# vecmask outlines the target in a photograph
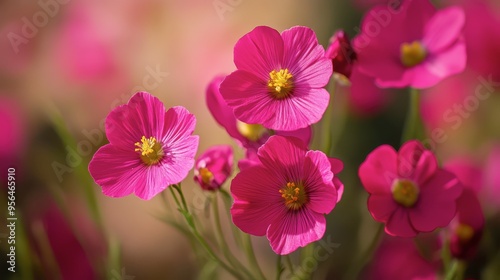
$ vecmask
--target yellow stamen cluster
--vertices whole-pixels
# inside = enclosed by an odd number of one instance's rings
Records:
[[[270,79],[268,83],[268,87],[272,95],[277,99],[282,99],[289,96],[293,88],[293,76],[288,69],[282,69],[278,71],[273,70],[269,73]]]
[[[416,184],[412,181],[404,179],[398,179],[394,181],[392,187],[392,191],[393,199],[398,203],[403,206],[408,207],[413,207],[418,200],[419,194],[419,189]]]
[[[422,43],[418,41],[415,41],[411,43],[404,43],[402,44],[400,50],[401,54],[401,61],[404,66],[408,67],[412,67],[419,64],[423,61],[424,61],[427,56],[427,51]]]
[[[256,141],[260,139],[267,130],[266,128],[259,124],[249,124],[239,121],[237,123],[237,128],[238,130],[243,136],[251,141]]]
[[[213,180],[214,176],[212,172],[207,168],[199,168],[199,173],[201,177],[203,183],[208,184]]]
[[[459,238],[460,241],[465,242],[469,241],[473,236],[474,234],[474,229],[470,226],[466,224],[459,224],[455,231],[455,232]]]
[[[307,201],[307,194],[305,193],[304,186],[300,183],[296,184],[293,182],[288,182],[285,187],[279,190],[281,197],[285,200],[285,204],[289,209],[296,210],[300,209]]]
[[[158,163],[162,158],[164,154],[162,146],[156,139],[155,137],[151,137],[147,138],[143,135],[140,142],[136,142],[135,145],[136,146],[135,151],[140,153],[141,160],[148,165],[152,165]]]

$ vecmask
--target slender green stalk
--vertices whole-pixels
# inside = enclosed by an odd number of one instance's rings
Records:
[[[218,190],[222,195],[229,221],[232,221],[232,217],[230,213],[231,203],[232,205],[232,199],[228,192],[222,188]],[[242,236],[242,232],[233,224],[235,223],[230,223],[231,225],[231,229],[233,236],[233,238],[236,244],[239,248],[243,248]]]
[[[82,158],[82,162],[75,167],[75,171],[77,175],[83,183],[83,189],[87,204],[88,207],[91,212],[92,217],[103,232],[102,219],[101,214],[99,208],[96,196],[94,192],[94,182],[90,177],[87,170],[88,162]],[[67,127],[62,116],[55,105],[51,104],[50,109],[49,115],[53,125],[59,137],[67,147],[72,147],[70,148],[76,149],[77,144],[76,141],[67,128]]]
[[[193,217],[189,210],[180,185],[173,185],[169,187],[176,203],[178,207],[179,212],[183,215],[190,229],[191,233],[200,244],[205,250],[211,259],[217,262],[223,268],[231,274],[238,279],[243,279],[240,273],[227,264],[221,259],[215,253],[207,242],[202,236],[199,232],[194,222]],[[175,189],[180,197],[180,201],[177,197],[172,189]]]
[[[464,279],[465,265],[466,264],[462,261],[458,260],[454,260],[451,264],[449,268],[450,269],[446,271],[444,280],[460,280]]]
[[[410,98],[409,107],[405,124],[401,142],[403,143],[411,139],[424,140],[425,136],[424,127],[420,115],[420,92],[416,89],[411,89],[410,94]]]
[[[333,110],[333,103],[334,95],[337,83],[335,79],[331,79],[329,87],[330,97],[328,106],[323,116],[321,126],[322,141],[321,142],[323,152],[327,153],[331,150],[332,133],[331,126],[332,128]]]
[[[360,257],[360,258],[351,265],[347,271],[346,275],[346,279],[357,279],[362,270],[368,262],[372,257],[379,244],[384,231],[384,224],[380,224],[374,237],[372,241],[365,251]]]
[[[284,267],[283,267],[281,259],[282,259],[282,256],[278,254],[277,256],[276,271],[276,280],[280,280],[281,278],[282,272],[284,271]]]
[[[243,243],[245,251],[247,255],[248,260],[252,269],[257,272],[259,277],[258,279],[266,279],[266,278],[261,269],[259,265],[254,252],[252,243],[250,235],[246,234],[245,234],[243,239]]]
[[[313,255],[314,253],[314,243],[311,243],[305,247],[301,250],[300,261],[302,267],[305,267],[306,263],[309,259],[314,259]],[[297,276],[301,279],[309,279],[313,271],[312,271],[308,269],[306,270],[302,270],[302,271],[299,276],[298,274]]]
[[[215,235],[223,254],[226,259],[232,266],[246,274],[250,278],[248,279],[253,279],[254,277],[238,260],[231,252],[227,243],[225,240],[220,219],[219,212],[218,201],[218,197],[214,196],[212,207],[213,212],[214,216],[215,230]]]
[[[292,274],[296,273],[294,271],[294,267],[292,261],[290,257],[290,255],[286,255],[285,258],[285,260],[287,264],[288,268]]]

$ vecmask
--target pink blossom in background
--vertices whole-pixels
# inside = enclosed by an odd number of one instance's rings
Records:
[[[491,150],[488,158],[485,165],[484,174],[484,188],[482,194],[483,199],[493,210],[498,211],[500,210],[500,153],[500,145],[497,143]]]
[[[232,110],[227,104],[220,93],[219,88],[221,83],[225,77],[223,76],[216,76],[209,84],[206,91],[206,100],[207,106],[217,123],[222,126],[231,137],[242,147],[246,149],[246,155],[247,155],[243,161],[251,165],[253,160],[257,160],[257,150],[272,134],[297,137],[307,145],[309,145],[312,138],[312,129],[310,126],[292,131],[272,131],[259,124],[247,124],[237,120]],[[240,167],[244,168],[247,164],[243,162]]]
[[[432,87],[445,78],[463,71],[466,65],[466,54],[465,45],[462,35],[465,18],[463,10],[458,7],[450,7],[437,11],[433,5],[427,0],[404,0],[396,12],[391,12],[387,5],[376,6],[366,14],[361,26],[361,32],[354,41],[354,46],[358,56],[360,71],[368,75],[376,78],[376,83],[381,87],[410,87],[421,89]]]
[[[31,243],[31,245],[38,256],[43,274],[46,279],[96,280],[103,279],[103,275],[106,274],[104,265],[107,257],[107,246],[105,237],[100,233],[97,227],[85,213],[86,208],[82,206],[74,201],[66,204],[69,208],[63,213],[56,203],[50,199],[47,201],[42,199],[32,203],[38,207],[31,206],[27,219],[29,219],[31,227],[27,229]],[[54,257],[53,262],[51,262],[50,254]]]
[[[259,236],[266,235],[274,252],[281,255],[289,254],[297,249],[322,238],[324,234],[326,224],[325,215],[332,211],[338,200],[338,186],[334,186],[333,179],[337,174],[332,173],[332,169],[337,169],[339,164],[333,167],[325,154],[319,151],[308,151],[304,143],[294,137],[272,136],[258,151],[260,164],[246,169],[237,174],[231,184],[231,191],[234,201],[231,211],[234,224],[246,233]]]
[[[481,190],[483,186],[484,182],[483,177],[483,172],[481,164],[475,160],[470,156],[458,156],[460,157],[455,157],[446,161],[444,165],[445,169],[453,173],[461,182],[465,188],[471,189],[474,193],[478,194]]]
[[[328,106],[330,94],[324,89],[332,74],[332,68],[331,61],[324,56],[324,48],[319,44],[315,34],[310,28],[299,26],[291,28],[280,33],[272,28],[260,25],[241,38],[236,44],[234,50],[234,60],[237,70],[224,79],[220,87],[220,91],[227,104],[232,108],[237,119],[250,124],[259,124],[270,129],[288,131],[304,128],[319,121]]]
[[[0,130],[2,134],[0,138],[0,167],[3,171],[1,177],[2,181],[6,182],[8,174],[7,170],[12,167],[16,169],[16,173],[19,177],[19,172],[22,172],[19,165],[21,162],[26,142],[26,125],[20,105],[16,100],[5,96],[0,96]]]
[[[440,262],[434,259],[429,260],[423,257],[416,247],[414,241],[406,238],[390,237],[386,237],[379,246],[373,257],[373,260],[368,267],[362,279],[377,280],[383,279],[398,280],[435,280],[440,279],[438,275],[440,267]]]
[[[231,174],[233,162],[233,151],[231,146],[227,145],[216,145],[218,146],[213,146],[206,150],[203,154],[199,156],[195,163],[194,176],[195,174],[194,180],[205,190],[218,190]]]
[[[393,236],[408,237],[414,237],[421,232],[430,232],[439,227],[446,227],[456,214],[456,201],[462,190],[462,186],[456,176],[438,166],[435,155],[416,140],[405,142],[398,152],[388,145],[382,145],[370,153],[359,169],[359,176],[364,187],[370,195],[368,199],[368,209],[375,220],[385,223],[385,232]]]
[[[334,75],[339,85],[349,85],[348,103],[351,111],[360,116],[367,116],[375,114],[382,110],[388,102],[389,95],[375,84],[375,79],[366,75],[358,70],[357,55],[348,37],[342,29],[335,33],[330,40],[330,44],[326,51],[325,55],[332,60]]]
[[[444,2],[450,5],[458,5],[462,7],[465,12],[466,20],[464,30],[464,36],[467,47],[468,67],[478,73],[487,77],[491,75],[494,81],[500,81],[500,70],[498,66],[500,63],[500,29],[495,27],[500,25],[500,8],[494,4],[495,1],[481,0],[449,0]]]
[[[102,187],[103,194],[113,197],[121,197],[133,193],[142,199],[149,200],[170,185],[181,182],[188,174],[194,163],[194,157],[197,151],[199,141],[198,136],[192,136],[197,119],[183,107],[174,107],[166,111],[162,102],[157,98],[146,92],[138,92],[131,98],[127,104],[115,108],[106,119],[106,134],[110,144],[104,145],[96,152],[89,165],[89,171],[97,184]]]
[[[357,56],[352,46],[349,38],[343,30],[338,30],[330,39],[330,44],[327,49],[325,53],[326,57],[332,60],[333,72],[340,74],[348,78],[351,76],[352,68]]]

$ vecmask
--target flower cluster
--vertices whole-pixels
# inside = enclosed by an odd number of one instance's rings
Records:
[[[450,161],[440,167],[441,155],[432,148],[424,146],[426,134],[420,116],[420,90],[432,87],[444,80],[464,71],[467,64],[466,42],[464,38],[465,12],[460,6],[450,6],[439,10],[427,0],[405,0],[396,5],[378,5],[368,11],[361,23],[360,32],[351,41],[345,31],[338,31],[331,37],[328,49],[320,45],[313,30],[303,26],[296,26],[281,32],[266,26],[258,26],[240,38],[234,46],[234,73],[214,77],[205,89],[206,104],[214,119],[237,144],[240,154],[230,145],[215,145],[206,149],[195,159],[198,148],[198,136],[193,136],[196,118],[183,107],[174,107],[167,110],[159,99],[146,92],[136,93],[128,103],[113,110],[106,119],[106,134],[109,142],[97,151],[87,169],[106,196],[122,197],[133,193],[140,198],[149,200],[168,188],[186,222],[193,240],[199,241],[210,257],[236,278],[249,278],[259,271],[257,262],[250,257],[249,263],[257,267],[253,273],[233,257],[220,225],[218,195],[224,198],[234,226],[247,235],[267,236],[271,249],[278,255],[287,255],[323,238],[327,229],[327,217],[341,200],[345,188],[338,175],[345,168],[342,160],[332,157],[333,136],[338,120],[333,113],[333,88],[350,89],[349,104],[359,112],[372,113],[381,109],[387,99],[386,88],[410,88],[411,99],[401,147],[397,150],[388,144],[381,145],[368,154],[357,170],[361,184],[368,194],[367,211],[386,233],[376,255],[402,267],[409,259],[417,265],[403,272],[381,270],[377,261],[368,267],[367,273],[374,279],[412,279],[416,277],[434,277],[443,271],[447,278],[454,275],[448,260],[439,261],[432,257],[438,250],[458,263],[475,257],[485,226],[485,221],[475,177],[481,177],[465,163]],[[226,260],[219,258],[204,239],[180,185],[192,168],[194,181],[208,197],[205,203],[214,205],[214,220],[219,244]],[[413,245],[430,236],[429,258],[422,257],[421,250]],[[330,83],[332,93],[325,89]]]

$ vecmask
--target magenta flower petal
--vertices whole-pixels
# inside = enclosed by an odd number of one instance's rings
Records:
[[[282,32],[282,35],[285,47],[285,56],[283,62],[283,66],[295,74],[296,85],[308,88],[320,88],[326,86],[331,76],[332,70],[332,65],[329,59],[325,57],[323,47],[317,43],[318,41],[314,31],[309,28],[301,26],[297,26]]]
[[[422,144],[415,140],[411,140],[413,141],[409,141],[402,146],[399,152],[398,163],[398,172],[401,176],[406,177],[413,179],[416,183],[422,184],[426,182],[436,171],[438,167],[436,158],[430,151],[426,150]]]
[[[331,212],[336,205],[328,202],[332,201],[338,201],[337,196],[337,191],[332,181],[334,175],[331,170],[331,166],[328,159],[325,154],[319,151],[308,151],[306,154],[303,173],[308,175],[304,182],[307,187],[307,191],[311,194],[308,197],[310,202],[308,208],[316,212],[325,214]]]
[[[269,79],[269,72],[264,69],[273,69],[282,63],[284,52],[284,47],[283,40],[278,31],[266,26],[258,26],[241,38],[236,44],[234,50],[234,62],[237,68],[255,74],[262,79]]]
[[[343,169],[343,163],[341,160],[334,158],[328,158],[329,161],[331,166],[331,170],[334,175],[332,181],[337,191],[337,201],[338,203],[341,199],[344,191],[344,185],[337,176],[337,174],[341,172]]]
[[[299,213],[295,213],[279,217],[269,228],[267,233],[268,239],[274,252],[281,255],[285,255],[294,251],[300,247],[304,247],[310,243],[318,240],[323,237],[326,227],[326,220],[323,214],[321,214],[305,209]]]
[[[367,158],[360,167],[358,173],[363,185],[368,192],[372,194],[385,194],[390,193],[390,185],[393,179],[397,177],[397,153],[390,145],[382,145],[369,154]]]
[[[250,234],[260,236],[265,235],[269,225],[278,217],[282,217],[286,209],[282,203],[282,198],[279,192],[279,187],[283,182],[267,169],[260,166],[255,166],[244,170],[244,176],[236,176],[231,183],[231,192],[234,198],[234,202],[231,211],[233,223],[243,231]]]
[[[240,142],[244,140],[242,136],[238,131],[237,126],[237,121],[232,109],[227,105],[219,90],[220,85],[226,76],[216,76],[210,83],[207,88],[206,93],[206,103],[209,110],[212,115],[218,124],[222,126],[232,138],[234,138]]]
[[[412,226],[410,222],[409,215],[408,211],[405,209],[397,208],[392,215],[386,224],[385,231],[389,234],[394,236],[407,237],[415,237],[417,234],[416,230]]]
[[[387,222],[391,216],[396,210],[398,206],[392,197],[384,195],[373,194],[369,196],[367,204],[368,204],[368,209],[371,209],[370,213],[376,221],[383,222]]]
[[[283,181],[290,180],[299,180],[301,176],[300,175],[301,168],[304,162],[307,149],[303,142],[293,137],[289,137],[285,138],[281,136],[277,136],[275,137],[271,137],[258,151],[258,156],[262,164],[269,169],[275,169],[277,174],[274,176],[284,176]],[[287,141],[283,141],[282,139],[287,139]]]
[[[460,37],[465,23],[465,14],[462,8],[456,7],[448,7],[448,8],[438,11],[430,20],[426,25],[422,42],[427,48],[430,53],[438,52],[448,47]],[[442,30],[447,30],[447,32],[442,32]]]
[[[155,137],[159,137],[162,133],[156,129],[164,126],[163,117],[165,113],[165,107],[159,99],[145,92],[138,92],[133,96],[126,105],[122,105],[114,109],[106,118],[106,135],[110,143],[125,150],[129,150],[134,148],[134,143],[140,140],[143,135],[147,135]]]
[[[98,150],[89,164],[89,171],[95,181],[98,185],[102,186],[102,190],[105,195],[113,197],[122,197],[131,194],[139,183],[139,179],[141,166],[141,162],[137,158],[136,153],[132,150],[128,152],[124,152],[109,143]]]

